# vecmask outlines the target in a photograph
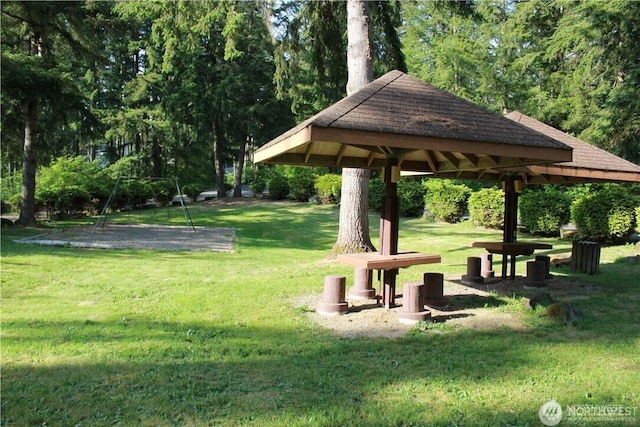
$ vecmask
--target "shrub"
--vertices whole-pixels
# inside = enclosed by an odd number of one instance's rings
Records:
[[[175,195],[177,195],[177,190],[175,180],[166,179],[164,180],[159,180],[151,182],[151,186],[153,193],[153,197],[160,205],[165,206],[171,203]]]
[[[634,212],[639,201],[637,196],[631,194],[622,187],[617,185],[608,185],[597,191],[581,198],[573,203],[571,209],[572,216],[581,237],[598,241],[617,243],[624,241],[633,231],[635,226]]]
[[[380,177],[370,178],[369,185],[369,206],[376,210],[380,210],[382,206],[382,202],[384,195],[384,190],[385,186],[383,182]]]
[[[421,216],[424,211],[424,198],[426,191],[419,178],[402,178],[398,184],[398,193],[400,209],[400,216],[410,217]]]
[[[58,215],[70,216],[82,212],[91,207],[90,202],[94,202],[94,208],[98,209],[105,203],[113,184],[96,162],[88,162],[82,156],[76,157],[61,157],[55,160],[50,166],[41,168],[38,172],[38,185],[36,191],[36,202],[46,208],[51,217]]]
[[[114,181],[121,177],[136,177],[149,176],[149,161],[141,155],[130,155],[120,159],[116,162],[110,165],[106,170],[109,175]]]
[[[85,206],[91,199],[90,194],[78,185],[50,185],[45,188],[37,190],[37,202],[45,207],[50,218],[54,218],[62,216],[67,217],[72,216],[84,211]]]
[[[467,186],[459,184],[455,184],[448,180],[440,179],[430,179],[425,181],[424,185],[426,188],[425,204],[431,213],[438,218],[449,223],[455,223],[460,221],[464,215],[467,209],[467,204],[471,191]]]
[[[150,181],[141,179],[123,179],[120,184],[114,200],[112,202],[114,208],[122,208],[127,206],[136,209],[140,208],[150,199],[154,197],[154,191]]]
[[[341,175],[335,174],[326,174],[317,177],[315,181],[315,190],[320,202],[324,204],[337,203],[340,199],[342,179]]]
[[[309,200],[309,198],[315,194],[315,182],[316,176],[313,170],[308,167],[297,167],[292,170],[288,179],[289,193],[294,200],[303,202]]]
[[[249,181],[249,186],[252,191],[255,195],[261,195],[264,191],[267,185],[268,175],[268,171],[264,168],[259,168],[254,171]]]
[[[284,175],[278,172],[274,172],[268,181],[268,185],[269,197],[275,200],[279,200],[283,199],[288,196],[289,192],[288,184],[287,180]]]
[[[521,195],[519,201],[520,221],[531,233],[548,235],[549,234],[556,234],[562,225],[566,224],[570,221],[571,197],[565,192],[548,187],[541,191],[527,191]]]
[[[189,197],[195,202],[200,194],[201,193],[205,190],[205,186],[201,184],[197,183],[189,183],[181,187],[182,192]]]
[[[502,191],[492,188],[487,188],[471,194],[468,201],[468,206],[472,221],[477,225],[497,229],[502,228],[504,221],[504,195]]]

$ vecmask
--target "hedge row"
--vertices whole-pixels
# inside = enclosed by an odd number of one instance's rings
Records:
[[[534,234],[557,234],[559,229],[570,221],[574,222],[581,237],[606,242],[624,241],[634,230],[640,216],[640,185],[586,185],[570,187],[546,186],[527,189],[519,198],[520,223]],[[129,156],[104,169],[94,162],[87,162],[81,157],[62,157],[38,171],[36,201],[39,207],[47,210],[51,217],[72,215],[102,210],[119,176],[135,176],[140,166],[137,156]],[[400,212],[404,217],[421,216],[425,207],[437,218],[451,223],[460,221],[468,211],[474,224],[490,228],[501,228],[504,220],[504,193],[496,188],[486,188],[474,191],[465,185],[448,180],[434,179],[404,178],[397,184]],[[268,188],[269,196],[274,199],[291,198],[298,201],[307,201],[315,196],[320,203],[340,203],[341,175],[329,173],[323,168],[281,166],[273,168],[260,168],[254,172],[250,186],[257,194]],[[151,198],[162,204],[169,203],[177,192],[174,181],[123,180],[112,202],[113,208],[142,207]],[[384,185],[378,175],[370,180],[369,203],[372,208],[380,210],[384,194]],[[182,190],[195,197],[203,188],[196,184],[187,184]],[[15,207],[19,201],[19,193],[10,198]]]

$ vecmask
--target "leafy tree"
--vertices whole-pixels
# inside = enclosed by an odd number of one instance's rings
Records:
[[[10,143],[17,143],[18,123],[23,130],[23,149],[21,201],[19,224],[28,226],[35,225],[35,205],[36,173],[39,156],[46,140],[42,137],[53,130],[57,123],[65,119],[70,111],[85,112],[85,107],[74,74],[88,59],[96,61],[98,57],[90,39],[93,10],[83,2],[2,2],[2,56],[3,70],[2,77],[3,109],[8,108],[10,112],[2,114],[14,128],[7,133]]]

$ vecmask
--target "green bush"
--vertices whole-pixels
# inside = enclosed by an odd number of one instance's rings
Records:
[[[189,197],[195,202],[200,194],[201,193],[205,190],[205,186],[201,184],[197,183],[189,183],[181,187],[182,192]]]
[[[425,203],[430,212],[436,217],[448,223],[455,223],[460,221],[463,217],[467,209],[467,204],[471,191],[467,186],[460,184],[455,184],[449,180],[441,179],[427,179],[424,184],[426,190]]]
[[[634,213],[639,201],[637,196],[631,194],[619,185],[608,185],[597,191],[583,197],[572,204],[571,213],[579,233],[582,238],[604,242],[617,243],[624,241],[633,232],[636,223]]]
[[[309,200],[315,193],[315,183],[316,175],[312,169],[308,167],[296,167],[291,172],[288,178],[289,193],[294,200],[304,202]]]
[[[69,217],[77,215],[84,211],[91,198],[90,194],[78,185],[51,185],[37,191],[37,203],[44,206],[46,208],[49,218]]]
[[[150,199],[154,197],[154,192],[152,184],[149,180],[141,179],[123,179],[120,183],[118,190],[114,199],[112,202],[114,209],[128,207],[135,209],[140,209]]]
[[[571,196],[565,192],[549,187],[542,190],[527,191],[520,196],[519,203],[520,220],[522,225],[528,229],[531,233],[544,235],[557,234],[561,226],[565,225],[570,221],[571,215]]]
[[[130,155],[120,159],[105,169],[114,181],[120,177],[140,177],[149,176],[150,172],[148,159],[141,155]]]
[[[265,168],[257,168],[252,174],[249,180],[249,186],[254,195],[262,195],[267,185],[268,175],[268,170]]]
[[[151,183],[151,187],[153,191],[153,197],[160,205],[165,206],[171,203],[173,199],[173,197],[177,195],[177,190],[175,180],[169,179],[165,179],[163,180],[156,180]]]
[[[113,184],[96,162],[88,162],[82,156],[76,157],[61,157],[52,162],[50,166],[41,168],[38,172],[37,180],[36,199],[37,204],[45,207],[51,217],[76,215],[89,209],[94,210],[100,209],[107,199]]]
[[[315,191],[321,203],[325,204],[336,203],[340,201],[342,179],[341,175],[335,174],[326,174],[317,177],[315,181]]]
[[[640,206],[637,206],[635,210],[636,222],[636,226],[640,225]]]
[[[400,209],[400,215],[406,217],[412,217],[421,216],[424,211],[424,198],[426,190],[422,184],[420,178],[402,178],[398,184],[398,193]]]
[[[288,196],[289,192],[288,182],[285,176],[278,172],[274,172],[268,181],[268,185],[269,197],[275,200],[279,200],[283,199]]]
[[[468,201],[468,206],[472,221],[477,225],[489,228],[498,229],[502,228],[504,221],[504,195],[502,191],[492,188],[487,188],[471,194]]]
[[[380,210],[382,206],[382,202],[384,195],[385,186],[384,183],[379,176],[369,179],[369,206],[376,210]]]

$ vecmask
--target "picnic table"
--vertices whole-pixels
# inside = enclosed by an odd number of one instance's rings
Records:
[[[502,271],[502,279],[507,279],[507,264],[505,260],[508,255],[511,261],[510,276],[511,280],[515,278],[516,257],[522,255],[532,255],[535,250],[546,249],[552,249],[552,245],[548,244],[528,242],[513,242],[509,243],[503,242],[472,242],[470,247],[478,247],[485,248],[490,254],[503,254]]]
[[[384,286],[379,286],[379,295],[382,299],[385,307],[390,308],[395,306],[395,279],[398,269],[416,265],[437,263],[441,263],[441,257],[437,255],[428,254],[416,252],[401,252],[389,255],[385,255],[378,252],[367,252],[363,253],[341,254],[337,256],[337,261],[346,264],[359,268],[365,268],[368,270],[378,270],[378,279],[380,283],[380,272],[392,272],[392,274],[385,274],[384,282]]]

